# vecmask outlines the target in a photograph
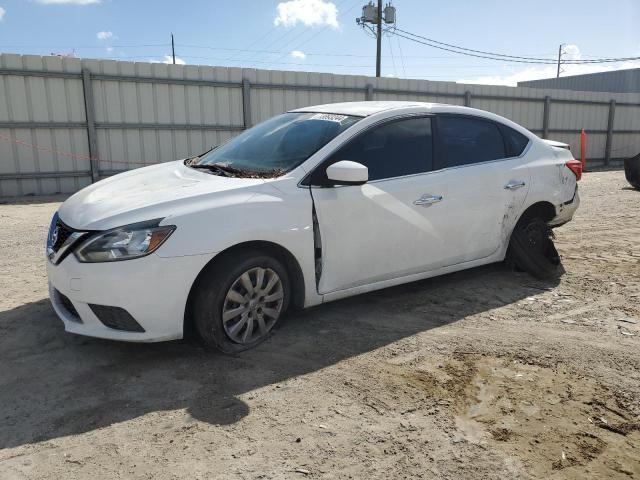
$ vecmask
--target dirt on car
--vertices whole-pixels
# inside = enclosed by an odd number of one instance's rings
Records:
[[[278,479],[282,478],[619,479],[640,478],[640,194],[629,186],[622,171],[587,173],[580,183],[582,204],[573,221],[555,230],[555,241],[565,272],[559,279],[539,280],[497,264],[355,297],[290,314],[272,338],[253,350],[232,356],[213,353],[190,343],[126,344],[68,335],[48,304],[44,252],[46,229],[62,198],[32,198],[0,204],[0,384],[0,479],[199,478]]]

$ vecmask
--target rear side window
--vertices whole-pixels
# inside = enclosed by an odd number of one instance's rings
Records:
[[[494,122],[476,118],[459,116],[440,116],[438,120],[438,129],[439,151],[445,167],[460,166],[500,159],[508,157],[504,139],[497,126]]]
[[[515,130],[505,125],[499,124],[500,131],[501,131],[504,138],[508,157],[516,157],[521,155],[528,144],[529,140],[526,136]]]
[[[369,171],[369,180],[378,180],[431,171],[433,166],[431,118],[414,118],[394,121],[371,129],[359,136],[336,152],[325,166],[321,168],[319,182],[314,178],[313,184],[318,184],[322,182],[322,175],[326,181],[326,166],[341,160],[348,160],[360,163],[366,166]]]

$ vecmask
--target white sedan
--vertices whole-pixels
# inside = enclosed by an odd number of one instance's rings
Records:
[[[504,260],[539,277],[555,274],[560,261],[550,238],[550,228],[570,221],[578,205],[577,183],[582,169],[565,144],[543,140],[509,120],[484,111],[457,106],[411,102],[356,102],[306,107],[274,117],[199,156],[130,171],[99,181],[70,197],[53,217],[47,242],[47,267],[52,305],[69,332],[108,339],[150,342],[182,338],[185,331],[195,331],[206,344],[228,352],[241,351],[265,340],[289,307],[306,307],[378,289]]]

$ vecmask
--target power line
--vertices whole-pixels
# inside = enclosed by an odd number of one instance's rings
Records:
[[[391,40],[388,42],[387,42],[389,49],[391,57],[393,70],[394,71],[394,75],[397,76],[396,64],[394,55],[393,51],[392,42]]]
[[[401,33],[397,33],[401,30],[397,29],[393,34],[402,38],[421,44],[434,48],[459,54],[473,57],[478,58],[495,60],[499,60],[506,63],[510,63],[545,64],[554,64],[555,61],[545,62],[530,60],[520,60],[512,59],[498,58],[455,50],[448,48],[436,45],[407,36]]]
[[[255,45],[269,37],[275,30],[276,32],[276,26],[272,26],[267,32],[259,37],[249,44],[247,45],[246,49]],[[244,50],[236,49],[234,50],[241,51],[251,51],[249,50]],[[236,61],[238,57],[242,55],[242,54],[234,56],[236,57]],[[232,60],[233,55],[227,58]],[[228,49],[226,50],[230,50],[232,49]]]
[[[630,61],[635,61],[640,60],[640,57],[621,57],[619,58],[603,58],[596,60],[563,60],[562,63],[565,64],[579,65],[582,64],[591,64],[612,63],[616,63]]]
[[[171,43],[160,43],[156,44],[109,45],[105,46],[77,46],[45,45],[0,45],[0,49],[24,48],[27,49],[47,49],[102,50],[108,47],[116,49],[137,48],[171,47]],[[206,45],[176,43],[175,46],[184,49],[204,49],[217,51],[240,52],[263,54],[287,55],[290,51],[261,49],[218,47]],[[562,64],[569,63],[600,63],[638,60],[640,57],[609,58],[590,55],[583,55],[592,59],[588,60],[562,60]],[[305,52],[306,56],[344,57],[367,58],[371,55],[350,53]],[[402,55],[403,58],[429,59],[454,59],[459,57],[452,55]],[[400,47],[399,38],[407,38],[396,33],[396,39]],[[462,52],[451,50],[446,50],[459,55]],[[295,32],[295,30],[287,31],[287,36]],[[283,36],[271,43],[276,43],[285,37]],[[237,61],[230,57],[220,60],[228,60]],[[555,64],[558,59],[552,60],[547,60]],[[496,57],[494,60],[505,60]],[[304,42],[305,44],[313,38],[313,37]],[[387,32],[393,34],[392,29]],[[522,57],[520,58],[534,58],[536,57]],[[418,37],[421,37],[415,34],[409,34]],[[409,40],[415,41],[412,37]]]
[[[405,34],[422,39],[429,42],[464,51],[486,55],[500,57],[525,60],[548,61],[553,61],[555,64],[555,59],[518,56],[497,53],[479,50],[471,49],[439,41],[432,39],[403,30],[397,27],[396,30]]]
[[[288,51],[278,50],[266,50],[262,49],[254,50],[233,48],[206,46],[208,45],[182,44],[180,43],[176,45],[183,49],[187,48],[200,49],[241,52],[259,53],[268,54],[288,54]],[[369,58],[371,55],[349,53],[336,53],[314,52],[305,52],[305,55],[310,56],[342,57],[348,57]],[[437,55],[433,56],[417,55],[408,55],[404,58],[436,59],[454,59],[459,58],[456,56],[447,56]]]
[[[399,37],[395,37],[397,42],[398,47],[400,54],[400,58],[403,72],[403,76],[407,77],[406,76],[406,71],[405,66],[404,57],[402,49],[400,39],[399,41]]]
[[[275,38],[272,38],[265,44],[264,49],[267,50],[276,45],[289,36],[296,32],[295,28],[288,30],[283,33],[277,31],[277,27],[273,27],[272,32],[276,32]],[[235,62],[246,61],[252,57],[256,53],[262,53],[264,52],[257,51],[251,52],[250,50],[246,50],[245,53],[241,53],[232,57],[230,61]],[[271,32],[264,37],[265,38],[269,36]],[[247,52],[250,55],[246,55]],[[280,35],[277,34],[280,33]]]
[[[304,30],[301,32],[288,42],[291,44],[304,36],[308,33],[308,30]],[[285,51],[281,52],[274,62],[270,63],[276,63],[283,58],[289,55],[291,51]],[[326,26],[314,33],[316,34],[309,38],[311,39],[314,38],[324,31],[327,27]],[[309,41],[309,40],[305,42],[297,45],[298,48],[302,48],[300,47]]]
[[[478,58],[494,60],[512,63],[541,64],[551,64],[556,65],[557,59],[548,59],[500,54],[465,48],[432,40],[422,36],[399,29],[396,29],[391,33],[402,38],[434,48],[459,54]],[[603,58],[595,60],[565,60],[561,63],[573,65],[607,63],[614,63],[618,62],[640,60],[640,57],[622,57],[620,58]],[[446,45],[452,48],[448,48],[440,45]],[[472,52],[480,52],[478,53],[470,53]],[[418,39],[424,39],[424,41]]]
[[[295,62],[281,62],[276,59],[272,60],[255,60],[249,63],[272,65],[278,64],[283,65],[316,66],[324,66],[329,68],[336,66],[359,68],[371,68],[376,66],[374,64],[358,65],[351,64],[321,63]],[[496,68],[492,65],[429,65],[430,68],[453,69],[451,68],[468,70],[479,69],[491,69]],[[217,57],[190,55],[180,55],[180,58],[201,60],[218,61],[224,61],[224,58]],[[122,56],[120,57],[108,57],[111,58],[148,58],[148,56]],[[424,64],[409,64],[405,66],[408,68],[424,67]],[[392,57],[384,57],[389,59]]]
[[[295,48],[301,48],[315,38],[325,31],[330,26],[326,25],[321,28],[321,29],[301,43],[295,46]],[[360,0],[356,0],[344,13],[344,16],[351,11],[358,4]],[[277,62],[288,55],[290,53],[286,52],[276,59],[276,63]],[[345,0],[339,4],[336,9],[341,7],[345,5],[349,0]],[[296,39],[300,37],[302,35],[298,35]],[[307,31],[303,32],[304,35]]]
[[[371,68],[376,65],[363,65],[343,64],[329,63],[331,64],[323,63],[293,62],[282,62],[275,60],[271,61],[267,60],[262,61],[258,60],[255,60],[250,63],[258,64],[271,65],[283,65],[304,66],[329,67],[327,68],[336,67],[366,68]],[[210,57],[183,55],[182,58],[192,59],[209,60],[217,61],[222,59]]]
[[[69,46],[5,45],[0,45],[0,49],[16,49],[20,48],[29,49],[42,49],[48,51],[52,49],[85,50],[103,50],[108,47],[114,49],[139,48],[156,48],[158,47],[171,48],[171,43],[164,43],[160,44],[120,45],[96,46]],[[174,46],[184,51],[186,49],[204,49],[213,51],[281,55],[285,56],[289,54],[289,51],[280,50],[250,49],[219,47],[215,47],[206,45],[186,44],[176,42]],[[306,56],[368,58],[371,56],[366,54],[344,53],[304,52]],[[458,57],[454,55],[402,55],[402,58],[427,59],[439,59],[448,60],[457,59]],[[219,60],[227,60],[235,63],[241,59],[232,57],[219,58]],[[150,55],[126,56],[122,56],[119,58],[142,58]],[[304,41],[298,48],[312,40],[317,35],[315,35]],[[287,32],[289,35],[296,30]],[[397,34],[397,39],[401,36]],[[321,33],[319,30],[316,34]],[[398,47],[400,43],[398,39]]]
[[[302,62],[298,63],[284,62],[279,62],[275,60],[256,60],[246,63],[273,64],[309,66],[325,66],[330,68],[334,66],[339,66],[359,68],[371,68],[376,66],[372,64],[362,65],[327,63],[312,63]],[[496,68],[492,65],[470,65],[466,64],[452,65],[439,65],[430,65],[429,68],[446,69],[463,69],[467,70],[482,69],[489,69]],[[149,54],[145,55],[124,55],[100,57],[99,58],[113,60],[144,59],[153,60],[152,57],[167,56],[172,57],[169,55],[156,55]],[[221,64],[227,59],[224,57],[219,57],[192,55],[181,55],[178,56],[184,59],[207,60],[222,63],[218,66],[225,66]],[[409,68],[424,67],[424,63],[418,64],[410,64],[402,66]],[[366,55],[365,58],[370,58],[370,55]],[[391,58],[389,55],[383,58]],[[444,57],[447,58],[458,58],[456,57]]]
[[[297,32],[293,39],[289,40],[282,44],[281,48],[293,41],[295,41],[305,35],[310,30],[304,30],[299,33],[297,29],[293,28],[286,31],[282,34],[271,40],[265,45],[264,49],[268,50],[271,46],[275,46],[288,37]],[[284,56],[289,55],[289,51],[285,52],[281,51],[277,52],[254,51],[249,53],[272,53]],[[235,56],[233,61],[237,61],[244,55],[244,61],[251,63],[249,60],[253,55],[245,55],[241,53],[241,54]],[[263,37],[269,36],[273,31],[277,31],[278,26],[273,26],[269,33]],[[344,0],[336,7],[339,8],[350,0]],[[328,26],[324,26],[321,31],[325,30]],[[255,44],[257,42],[253,42],[251,45]]]

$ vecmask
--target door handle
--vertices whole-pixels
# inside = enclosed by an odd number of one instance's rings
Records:
[[[511,181],[505,185],[503,189],[514,190],[524,187],[527,184],[523,181]]]
[[[441,202],[443,199],[443,197],[439,195],[434,195],[426,194],[421,197],[413,202],[414,205],[421,206],[425,206],[427,207],[435,203]]]

